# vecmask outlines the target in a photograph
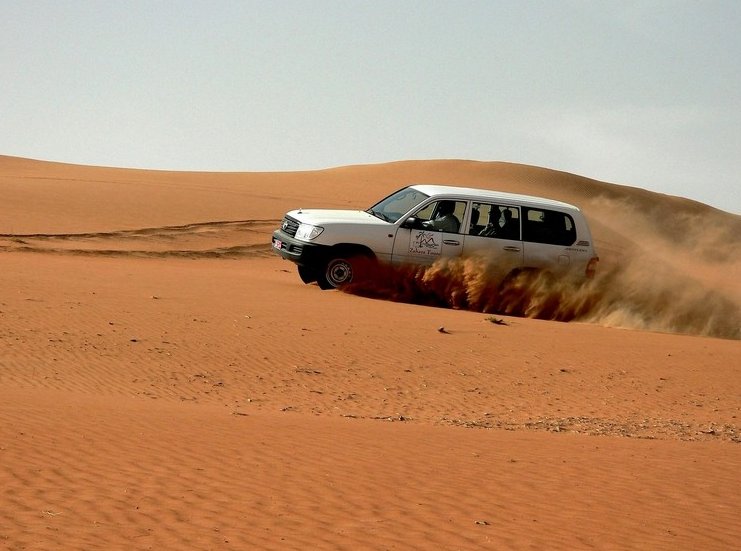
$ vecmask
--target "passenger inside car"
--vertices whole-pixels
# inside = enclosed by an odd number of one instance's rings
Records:
[[[513,208],[505,208],[503,211],[504,222],[500,232],[499,231],[501,239],[515,240],[519,240],[519,218],[514,218],[513,212]]]

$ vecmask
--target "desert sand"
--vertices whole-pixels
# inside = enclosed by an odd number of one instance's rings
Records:
[[[413,161],[292,173],[191,173],[80,166],[0,156],[0,548],[12,550],[119,549],[740,549],[741,533],[741,217],[691,201],[536,167],[494,162]],[[438,266],[421,276],[433,291],[398,286],[392,278],[353,292],[326,291],[300,282],[294,266],[270,252],[270,234],[287,210],[300,207],[366,208],[383,196],[412,182],[447,183],[546,196],[580,205],[590,222],[600,257],[600,273],[587,287],[562,296],[557,311],[531,308],[520,317],[485,310],[486,270],[469,259]]]

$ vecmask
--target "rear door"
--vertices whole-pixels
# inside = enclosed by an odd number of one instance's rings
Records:
[[[502,278],[514,269],[522,266],[524,255],[523,243],[520,239],[521,231],[521,209],[517,206],[482,202],[472,204],[471,214],[465,238],[463,254],[468,257],[480,257],[485,261],[495,277]]]
[[[523,215],[524,266],[529,267],[548,270],[557,273],[569,270],[573,261],[574,250],[571,246],[576,242],[576,231],[573,218],[568,214],[562,212],[541,208],[524,207]]]

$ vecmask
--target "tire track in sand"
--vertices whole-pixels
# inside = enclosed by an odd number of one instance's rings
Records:
[[[23,252],[57,254],[103,256],[169,257],[192,258],[230,258],[264,256],[270,255],[269,235],[279,220],[259,220],[216,221],[100,232],[68,233],[0,234],[0,252]]]

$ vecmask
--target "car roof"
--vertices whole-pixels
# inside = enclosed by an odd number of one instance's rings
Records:
[[[580,209],[574,205],[556,200],[534,196],[482,189],[434,184],[416,184],[408,186],[431,197],[440,197],[445,198],[449,196],[474,201],[488,201],[506,203],[513,203],[526,206],[548,206],[579,211]]]

